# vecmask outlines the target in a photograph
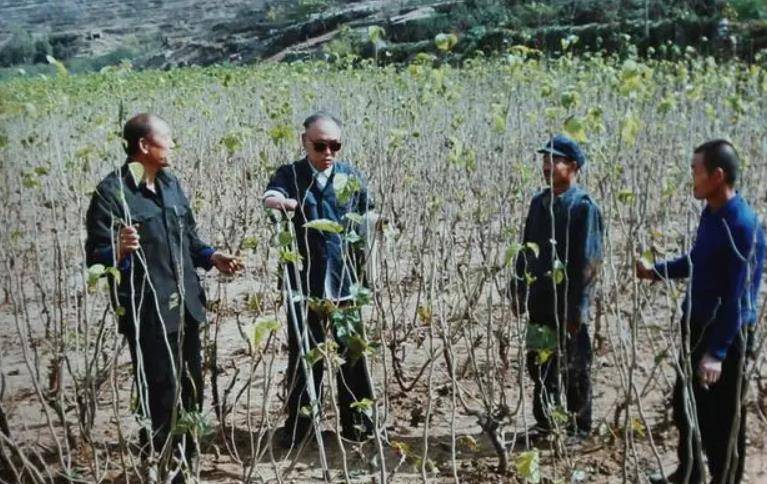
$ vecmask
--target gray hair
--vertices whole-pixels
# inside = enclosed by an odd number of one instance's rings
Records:
[[[342,127],[342,123],[337,117],[330,113],[325,111],[317,111],[306,118],[303,122],[303,125],[306,131],[314,124],[320,121],[329,121],[334,123],[340,128]]]

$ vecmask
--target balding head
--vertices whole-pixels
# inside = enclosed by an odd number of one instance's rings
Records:
[[[306,132],[314,125],[318,123],[329,123],[334,124],[340,130],[342,124],[340,120],[336,117],[329,113],[325,111],[318,111],[309,116],[304,120],[303,125]]]
[[[150,113],[139,113],[128,120],[124,126],[123,131],[124,148],[129,157],[138,154],[141,139],[146,138],[162,124],[167,126],[166,122],[158,116]]]
[[[325,112],[317,112],[308,117],[304,122],[304,126],[305,130],[301,137],[303,146],[306,151],[308,159],[313,167],[320,171],[326,170],[332,166],[335,160],[335,156],[341,148],[341,122],[335,117]]]

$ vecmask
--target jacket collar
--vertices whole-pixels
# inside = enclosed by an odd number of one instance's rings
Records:
[[[743,202],[742,198],[737,191],[734,196],[730,199],[716,211],[713,211],[709,205],[707,204],[704,210],[704,212],[724,218],[737,212],[739,208]]]
[[[554,203],[560,203],[565,205],[569,205],[580,199],[583,194],[583,191],[579,185],[574,184],[564,192],[554,197]],[[544,189],[544,195],[543,199],[545,203],[548,203],[553,193],[550,187],[549,188]]]
[[[133,190],[138,190],[141,185],[145,185],[143,179],[137,186],[135,183],[134,178],[130,172],[128,165],[135,160],[133,160],[129,157],[128,157],[121,168],[121,175],[125,181],[126,184]],[[156,180],[159,180],[163,185],[167,185],[170,181],[170,176],[166,169],[161,169],[156,176]]]

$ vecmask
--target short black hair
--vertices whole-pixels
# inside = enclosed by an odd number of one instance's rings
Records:
[[[303,126],[306,131],[314,124],[319,121],[330,121],[336,124],[340,129],[342,126],[342,122],[335,116],[325,111],[319,111],[312,114],[306,118],[303,122]]]
[[[720,168],[724,171],[725,181],[729,186],[734,186],[738,178],[740,162],[739,156],[734,146],[728,140],[722,139],[716,139],[705,142],[694,149],[694,154],[703,154],[703,161],[707,172],[712,174],[715,169]]]
[[[151,133],[154,121],[161,119],[157,116],[150,113],[139,113],[128,120],[124,126],[123,130],[124,148],[127,155],[132,156],[138,152],[140,139],[146,137]]]

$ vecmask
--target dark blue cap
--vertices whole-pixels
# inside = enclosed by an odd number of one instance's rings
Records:
[[[555,156],[560,156],[568,158],[576,162],[579,169],[586,163],[586,157],[577,142],[562,134],[558,134],[553,137],[541,148],[536,152],[541,153],[550,153]]]

